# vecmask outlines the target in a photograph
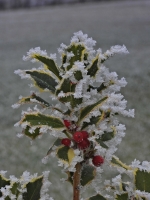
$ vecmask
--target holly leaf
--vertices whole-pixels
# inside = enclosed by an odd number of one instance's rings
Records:
[[[105,97],[103,98],[97,102],[91,105],[89,105],[81,109],[78,122],[80,122],[86,117],[90,114],[90,112],[98,107],[99,107],[106,101],[108,97]]]
[[[100,194],[97,194],[87,199],[88,200],[107,200],[105,197]],[[127,199],[126,198],[126,200],[127,200]]]
[[[5,178],[5,177],[0,174],[0,188],[7,186],[5,185],[10,185],[10,180]],[[0,197],[2,197],[2,192],[0,190]]]
[[[85,47],[83,45],[79,44],[73,44],[67,48],[67,52],[70,52],[74,54],[69,60],[69,65],[67,66],[67,70],[71,69],[76,61],[82,61],[84,57],[84,55]]]
[[[38,128],[45,127],[43,126],[48,126],[54,129],[61,129],[65,128],[63,121],[59,118],[54,117],[49,115],[44,115],[40,113],[36,112],[35,113],[31,113],[25,114],[20,122],[20,124],[26,123],[28,126],[33,127],[31,126],[35,127],[34,126]]]
[[[131,170],[131,167],[130,167],[121,161],[120,161],[118,157],[114,156],[113,156],[111,161],[111,165],[117,167],[121,167],[127,170]]]
[[[74,151],[73,149],[67,146],[63,146],[59,148],[58,147],[57,154],[56,153],[57,157],[65,163],[67,163],[69,166],[75,156]]]
[[[61,80],[61,76],[59,74],[59,70],[56,64],[53,59],[52,59],[48,57],[42,56],[38,54],[36,54],[34,55],[36,59],[40,61],[44,64],[45,64],[46,69],[50,70],[53,74],[55,74],[56,77]]]
[[[27,187],[27,192],[23,193],[23,200],[36,200],[40,199],[41,196],[40,195],[41,188],[43,184],[43,176],[41,176],[36,178],[35,178],[25,185],[26,189]]]
[[[88,69],[87,75],[90,75],[91,77],[95,76],[97,72],[99,69],[98,63],[99,59],[97,56],[93,61],[91,65]]]
[[[36,86],[40,89],[42,90],[47,89],[51,91],[53,93],[55,92],[55,88],[57,84],[55,80],[50,74],[45,72],[41,70],[32,70],[28,71],[25,71],[27,75],[28,73],[34,81]]]
[[[150,172],[138,169],[137,169],[134,174],[135,174],[135,184],[136,190],[138,190],[150,193]]]
[[[90,165],[83,165],[83,167],[81,173],[81,181],[80,182],[82,186],[84,186],[90,184],[94,179],[96,175],[96,170],[94,166]]]
[[[32,95],[27,97],[23,97],[19,100],[18,104],[33,103],[37,103],[41,105],[43,107],[50,107],[50,104],[40,97],[38,96],[34,93]]]
[[[116,195],[115,200],[127,200],[128,198],[128,193],[127,192],[120,195]]]
[[[58,147],[62,145],[61,143],[62,139],[63,138],[57,138],[53,144],[49,149],[46,155],[47,157],[53,150],[54,145],[55,146]]]
[[[40,132],[40,128],[35,128],[35,129],[31,134],[30,129],[31,127],[30,126],[26,126],[26,127],[23,131],[24,134],[29,137],[33,140],[37,138],[37,137],[43,133]]]

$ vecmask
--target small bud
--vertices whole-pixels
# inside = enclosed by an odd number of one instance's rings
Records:
[[[97,155],[93,157],[92,161],[93,165],[95,165],[97,167],[101,166],[104,162],[104,158],[101,156]]]
[[[83,136],[81,131],[77,131],[79,132],[75,132],[73,135],[73,138],[75,142],[79,143],[83,141]]]
[[[71,140],[68,138],[63,138],[61,142],[62,144],[69,147],[71,144]]]

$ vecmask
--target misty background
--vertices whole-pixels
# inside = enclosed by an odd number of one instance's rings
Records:
[[[29,49],[40,46],[42,50],[47,50],[48,54],[53,53],[57,53],[57,49],[61,43],[68,45],[74,32],[81,30],[97,41],[95,49],[102,48],[103,52],[115,45],[125,45],[131,54],[125,55],[116,55],[107,61],[104,65],[111,71],[116,71],[119,77],[125,77],[128,83],[126,87],[121,90],[128,103],[126,108],[135,108],[135,118],[120,118],[121,122],[127,126],[126,135],[119,147],[116,154],[123,161],[129,164],[136,158],[141,161],[146,160],[150,161],[150,108],[149,104],[150,100],[150,9],[150,1],[145,0],[97,1],[79,1],[74,3],[70,1],[54,1],[42,1],[34,0],[26,1],[0,0],[0,95],[0,169],[8,171],[7,175],[12,174],[19,176],[26,170],[32,173],[38,172],[40,175],[42,171],[50,170],[50,181],[53,183],[50,189],[51,196],[55,197],[55,199],[67,199],[71,198],[71,187],[69,183],[61,184],[59,179],[66,176],[61,173],[61,168],[57,166],[57,159],[51,157],[47,165],[42,164],[41,160],[54,140],[49,134],[44,134],[42,138],[33,141],[31,146],[29,138],[24,137],[19,139],[15,135],[22,130],[13,126],[20,119],[21,111],[29,107],[23,106],[18,109],[12,109],[11,105],[17,102],[20,95],[27,96],[30,94],[29,80],[21,80],[20,77],[14,74],[14,70],[21,69],[30,69],[34,67],[39,67],[39,63],[24,62],[22,58]],[[49,94],[46,95],[50,100]]]

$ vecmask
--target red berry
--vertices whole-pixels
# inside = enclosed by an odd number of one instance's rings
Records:
[[[104,163],[104,158],[98,155],[97,155],[95,156],[94,156],[92,160],[93,164],[97,167],[102,166],[100,165]]]
[[[84,139],[82,142],[78,143],[78,148],[82,150],[83,149],[85,149],[89,147],[90,145],[90,141],[88,139]]]
[[[83,136],[83,139],[87,139],[89,136],[88,132],[86,131],[81,131]]]
[[[71,122],[68,120],[64,120],[64,123],[67,128],[69,128],[71,126]]]
[[[62,144],[66,146],[70,146],[71,144],[71,140],[68,138],[63,138],[61,142]]]
[[[82,132],[78,131],[79,132],[75,132],[73,135],[73,138],[75,142],[79,143],[83,141],[83,137]]]

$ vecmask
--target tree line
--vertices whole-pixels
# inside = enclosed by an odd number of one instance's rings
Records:
[[[53,5],[57,4],[70,3],[85,2],[89,2],[93,0],[0,0],[0,7],[1,11],[3,9],[8,9],[23,8],[38,7],[38,6]],[[103,1],[101,0],[94,0],[97,1]]]

